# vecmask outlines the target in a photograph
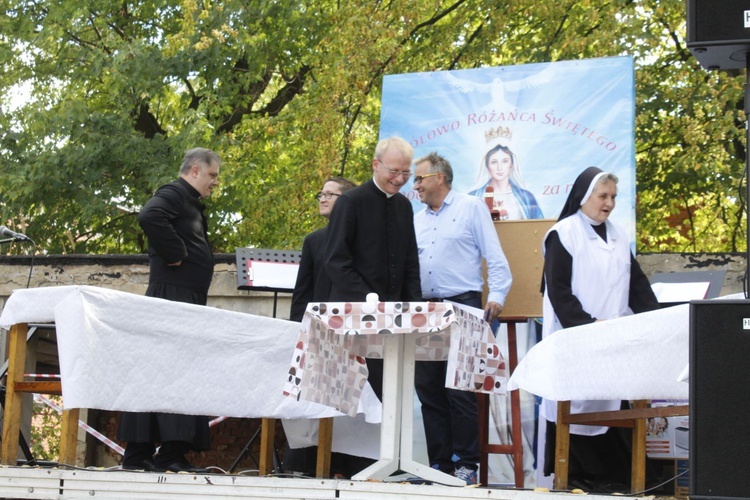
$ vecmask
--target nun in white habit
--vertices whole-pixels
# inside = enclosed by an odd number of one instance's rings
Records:
[[[557,223],[550,229],[543,240],[544,266],[543,336],[566,334],[562,329],[660,308],[646,277],[630,251],[630,243],[624,230],[608,219],[614,207],[617,191],[617,177],[596,167],[589,167],[578,176],[568,197]],[[630,476],[630,450],[629,435],[616,428],[571,425],[569,484],[594,492],[611,493],[627,487]],[[554,465],[556,401],[542,400],[541,415],[548,421],[545,457],[545,475],[552,474]],[[571,413],[618,410],[624,402],[618,401],[571,401]]]

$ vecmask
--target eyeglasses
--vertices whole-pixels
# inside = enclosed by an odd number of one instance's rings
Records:
[[[411,171],[405,171],[393,170],[389,169],[387,171],[390,176],[396,176],[400,175],[408,179],[411,175]]]
[[[433,173],[417,176],[414,179],[414,185],[418,185],[419,184],[425,179],[429,177],[437,175],[441,173],[442,172],[435,172]]]
[[[408,170],[403,171],[394,169],[386,169],[387,173],[392,177],[398,176],[399,175],[404,177],[407,179],[411,176],[411,172],[412,171]],[[382,161],[378,159],[377,161],[382,165],[387,167]]]
[[[315,198],[319,200],[325,199],[328,200],[332,199],[335,195],[336,197],[340,196],[340,194],[334,193],[327,193],[319,192],[319,193],[315,195]]]

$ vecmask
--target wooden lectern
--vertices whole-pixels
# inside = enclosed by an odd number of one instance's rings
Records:
[[[547,219],[533,220],[496,221],[495,226],[503,251],[508,260],[513,280],[512,286],[506,299],[500,321],[507,324],[508,340],[508,373],[512,374],[518,362],[516,332],[516,324],[527,322],[529,318],[542,317],[542,296],[540,289],[543,270],[542,240],[547,231],[557,221]],[[488,485],[488,462],[489,454],[508,454],[513,456],[514,470],[514,483],[517,488],[524,488],[523,453],[519,390],[514,390],[509,394],[511,411],[511,444],[489,444],[489,396],[484,394],[478,395],[480,426],[480,461],[479,476],[482,484]]]

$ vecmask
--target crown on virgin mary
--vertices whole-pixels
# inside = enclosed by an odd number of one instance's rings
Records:
[[[505,138],[512,139],[512,130],[508,127],[504,127],[501,125],[495,128],[490,128],[485,131],[485,138],[487,142],[500,138]]]

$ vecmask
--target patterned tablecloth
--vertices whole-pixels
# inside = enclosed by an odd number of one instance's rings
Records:
[[[301,324],[300,332],[284,389],[284,395],[299,400],[311,401],[329,406],[349,415],[355,415],[360,395],[368,374],[365,358],[383,358],[383,336],[397,334],[413,336],[416,343],[415,360],[449,360],[445,387],[486,393],[505,394],[507,382],[506,365],[488,323],[450,303],[420,302],[378,302],[338,303],[310,303]]]

